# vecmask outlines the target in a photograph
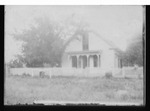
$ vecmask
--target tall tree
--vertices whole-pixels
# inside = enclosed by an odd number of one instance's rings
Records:
[[[61,60],[61,57],[62,53],[61,49],[63,46],[63,41],[60,36],[61,28],[56,22],[52,21],[50,21],[46,18],[43,19],[41,18],[37,19],[36,20],[35,25],[30,27],[30,29],[22,31],[24,32],[20,34],[14,34],[14,36],[16,39],[24,42],[23,45],[23,50],[22,50],[24,57],[24,61],[25,61],[27,66],[30,67],[36,67],[43,66],[44,63],[52,64],[50,65],[53,66],[57,64],[60,64]]]
[[[143,66],[143,41],[141,36],[137,36],[137,37],[131,39],[129,43],[129,47],[128,45],[126,52],[120,52],[121,58],[122,56],[123,63],[126,67],[126,65],[134,66],[132,65],[136,64],[140,66]]]
[[[22,59],[28,67],[40,67],[44,65],[42,64],[50,64],[52,67],[57,65],[60,66],[61,66],[61,59],[66,47],[73,39],[78,39],[76,38],[78,35],[82,35],[88,32],[86,31],[85,30],[86,24],[81,22],[76,22],[73,20],[73,16],[70,16],[72,17],[63,22],[57,22],[51,21],[47,18],[42,19],[42,18],[35,19],[35,25],[30,27],[30,29],[22,31],[24,32],[20,34],[14,34],[14,36],[17,40],[22,41],[24,42],[22,46],[23,47],[22,49],[23,55]]]

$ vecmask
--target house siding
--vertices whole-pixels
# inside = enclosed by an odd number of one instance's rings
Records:
[[[100,37],[95,36],[97,35],[91,34],[89,36],[89,50],[107,50],[111,47],[109,45],[102,40],[101,41]]]
[[[78,40],[74,39],[76,40],[71,41],[69,45],[67,47],[65,52],[71,52],[69,51],[73,52],[78,51],[82,51],[82,41]]]
[[[66,53],[64,53],[62,59],[62,67],[71,67],[71,63],[70,59]]]
[[[108,50],[110,49],[103,51],[102,55],[101,56],[101,68],[107,70],[112,70],[110,69],[115,68],[115,54],[114,50]]]

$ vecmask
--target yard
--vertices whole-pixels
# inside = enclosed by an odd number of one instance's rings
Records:
[[[95,101],[106,102],[104,101],[115,102],[128,102],[143,103],[143,79],[133,79],[113,78],[108,79],[106,78],[88,78],[68,77],[59,77],[45,78],[33,77],[13,76],[6,76],[5,81],[4,104],[12,105],[13,104],[33,104],[33,101],[37,100],[41,100],[62,101],[87,101],[91,102]]]

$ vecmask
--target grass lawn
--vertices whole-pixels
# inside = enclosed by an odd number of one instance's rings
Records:
[[[43,78],[39,78],[34,77],[34,78],[30,77],[12,76],[8,76],[5,78],[4,103],[9,105],[14,104],[32,104],[34,100],[41,100],[62,101],[98,101],[103,102],[107,101],[118,102],[136,102],[143,103],[143,79],[129,79],[113,78],[109,79],[103,78],[87,78],[67,77],[61,77]]]

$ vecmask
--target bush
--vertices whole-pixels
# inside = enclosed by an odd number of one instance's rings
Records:
[[[112,72],[106,72],[105,75],[106,78],[112,78],[113,76],[112,77]]]
[[[39,76],[43,78],[45,74],[43,71],[40,71],[39,74]]]
[[[143,77],[142,78],[143,75],[142,74],[138,74],[138,79],[142,79]]]
[[[143,98],[143,94],[139,94],[138,93],[130,95],[130,98],[134,100],[142,100]]]
[[[129,95],[125,94],[124,94],[120,96],[120,99],[124,101],[128,100],[129,99]]]
[[[127,90],[118,90],[116,93],[116,97],[120,99],[121,100],[125,101],[129,99],[129,94]]]
[[[110,99],[114,99],[115,96],[114,93],[110,92],[108,92],[105,94],[106,98]]]
[[[30,77],[31,75],[27,73],[23,73],[22,76],[23,77]]]
[[[128,79],[133,79],[131,78],[126,76],[123,78]]]
[[[49,78],[49,76],[45,74],[45,72],[44,71],[40,71],[39,74],[40,77],[43,78]]]

